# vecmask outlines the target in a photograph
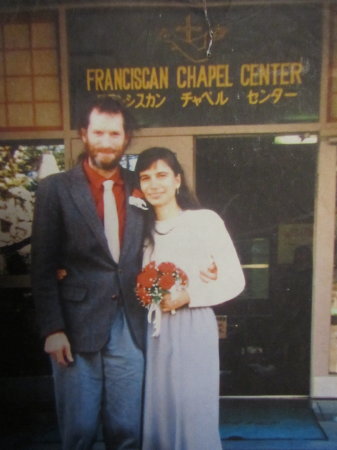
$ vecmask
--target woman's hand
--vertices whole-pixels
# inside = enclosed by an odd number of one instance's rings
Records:
[[[214,261],[210,264],[210,266],[204,271],[205,270],[201,270],[199,274],[200,276],[200,278],[203,282],[208,283],[211,281],[217,280],[218,272],[217,266],[216,265]]]
[[[57,269],[56,273],[56,277],[58,281],[60,281],[64,279],[67,275],[67,271],[64,269]]]
[[[174,295],[174,297],[170,294],[165,294],[162,299],[160,303],[161,310],[164,312],[172,312],[181,307],[189,303],[190,299],[189,298],[188,292],[186,290],[182,290],[176,295]]]

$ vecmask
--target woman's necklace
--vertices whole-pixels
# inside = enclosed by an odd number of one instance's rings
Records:
[[[176,228],[179,222],[179,219],[183,211],[179,211],[179,214],[173,218],[162,221],[156,221],[154,228],[154,232],[159,235],[167,235]],[[159,231],[158,229],[157,227],[159,227]]]
[[[165,235],[169,234],[172,230],[176,228],[176,225],[173,226],[164,232],[162,232],[158,231],[156,227],[154,227],[154,232],[159,235]]]

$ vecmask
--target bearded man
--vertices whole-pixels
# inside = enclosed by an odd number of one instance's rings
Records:
[[[135,299],[135,278],[141,267],[144,211],[137,202],[129,201],[136,186],[136,181],[132,172],[123,169],[119,163],[131,139],[134,121],[128,110],[115,99],[106,98],[92,103],[85,112],[80,124],[80,135],[85,147],[85,156],[78,165],[69,171],[49,176],[40,182],[37,193],[32,238],[32,285],[38,319],[45,342],[45,350],[51,357],[58,417],[64,450],[91,449],[96,440],[98,427],[102,424],[103,436],[107,449],[140,449],[141,399],[144,369],[143,350],[145,323],[144,310]],[[103,183],[107,180],[113,180],[112,190],[117,208],[118,224],[114,244],[107,236],[103,221],[112,213],[104,208]],[[56,277],[57,272],[61,267],[63,276]],[[117,247],[117,253],[112,249]]]

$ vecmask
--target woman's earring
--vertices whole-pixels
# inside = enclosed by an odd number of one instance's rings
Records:
[[[176,192],[177,197],[178,196],[180,192],[179,189],[179,187],[177,187]]]

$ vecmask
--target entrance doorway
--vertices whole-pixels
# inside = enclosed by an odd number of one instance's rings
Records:
[[[246,276],[246,288],[239,297],[215,308],[221,330],[220,339],[221,395],[309,395],[312,267],[312,246],[317,148],[317,144],[303,136],[286,136],[265,135],[260,136],[196,138],[196,191],[203,206],[217,211],[224,220],[237,249]]]

